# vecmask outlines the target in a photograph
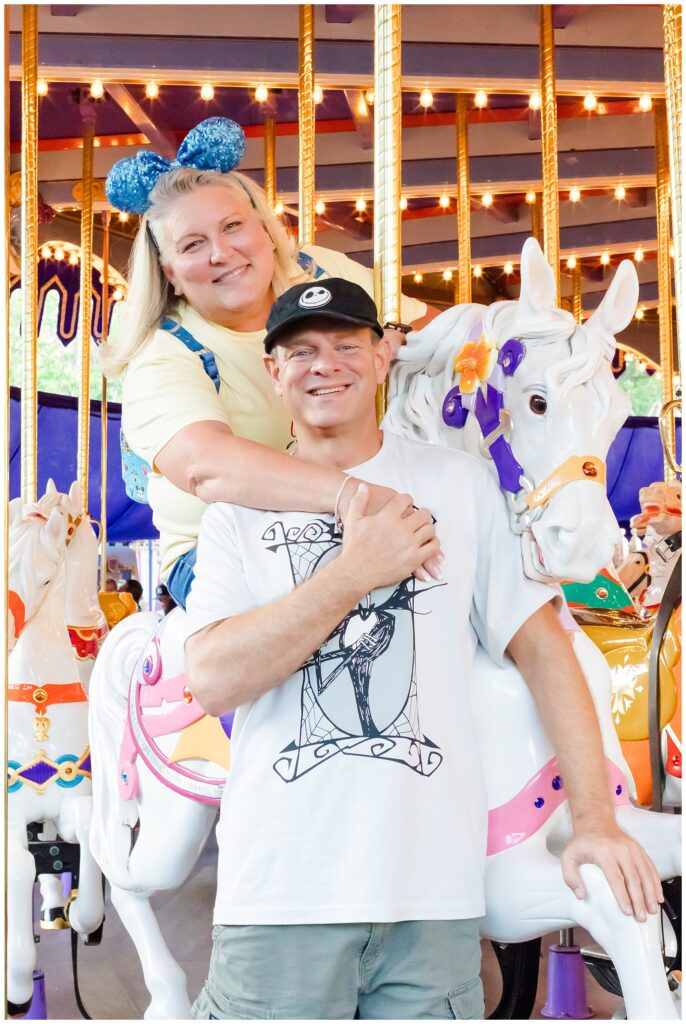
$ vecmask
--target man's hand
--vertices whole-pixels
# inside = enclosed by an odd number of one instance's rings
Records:
[[[399,496],[397,491],[387,487],[361,481],[354,477],[350,477],[351,482],[346,484],[341,494],[339,502],[339,514],[346,529],[348,527],[351,505],[359,487],[364,486],[367,492],[367,501],[364,512],[367,517],[375,515],[387,506],[390,501]],[[432,579],[441,580],[441,566],[444,559],[439,542],[436,553],[430,556],[419,566],[412,573],[423,582],[428,582]],[[412,512],[412,500],[406,495],[408,510]]]
[[[647,920],[647,912],[657,913],[663,900],[661,881],[654,865],[641,845],[612,822],[607,828],[596,826],[587,830],[582,826],[576,828],[561,858],[561,864],[564,881],[580,900],[586,898],[586,891],[579,870],[581,864],[592,863],[601,868],[622,911],[628,915],[634,915],[638,921],[643,922]]]
[[[422,565],[439,555],[440,547],[431,513],[426,509],[414,510],[411,496],[396,494],[380,511],[369,514],[368,507],[370,494],[368,485],[361,483],[349,506],[345,527],[342,552],[339,557],[354,567],[366,591],[396,584],[413,573],[422,579]]]
[[[395,360],[399,348],[407,343],[405,332],[390,328],[384,328],[383,339],[388,343],[391,355],[391,360]]]

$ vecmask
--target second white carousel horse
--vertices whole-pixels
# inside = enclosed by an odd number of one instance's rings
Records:
[[[8,826],[8,879],[7,900],[8,1002],[13,1013],[26,1008],[31,999],[36,955],[33,927],[32,896],[36,870],[27,842],[27,824],[47,821],[64,841],[80,845],[79,888],[67,911],[71,925],[83,937],[95,931],[102,922],[104,910],[101,873],[91,854],[89,841],[92,807],[87,721],[87,698],[77,674],[64,616],[66,527],[58,510],[46,515],[39,505],[23,505],[20,498],[10,502],[9,631]]]

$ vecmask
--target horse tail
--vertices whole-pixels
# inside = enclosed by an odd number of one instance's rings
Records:
[[[151,636],[159,617],[153,613],[140,613],[125,618],[108,634],[96,660],[90,682],[89,701],[89,731],[92,770],[93,810],[91,833],[91,851],[110,883],[126,890],[136,890],[136,885],[127,867],[132,845],[132,830],[139,818],[137,800],[122,800],[119,790],[119,755],[127,718],[129,685],[137,662]]]

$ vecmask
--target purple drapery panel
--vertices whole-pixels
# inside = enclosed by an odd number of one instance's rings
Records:
[[[626,527],[631,516],[639,512],[638,489],[663,478],[663,459],[657,421],[654,417],[630,417],[615,439],[608,456],[608,495],[617,519]],[[52,476],[59,490],[66,491],[76,476],[77,422],[77,400],[73,398],[39,392],[38,435],[38,492],[43,494],[48,477]],[[121,406],[110,402],[108,418],[108,536],[112,543],[157,537],[149,507],[133,502],[127,497],[121,477],[119,440]],[[100,402],[91,402],[91,432],[89,510],[94,519],[100,516]],[[10,417],[10,495],[15,498],[20,492],[20,390],[12,387]],[[677,458],[681,459],[681,421],[677,420]]]
[[[59,310],[57,324],[57,333],[63,345],[69,344],[78,335],[78,322],[80,302],[80,266],[52,259],[40,259],[38,263],[38,331],[42,321],[45,300],[50,291],[55,290],[59,297]],[[100,280],[101,272],[93,267],[92,278],[91,336],[98,342],[102,336],[102,299],[103,285]],[[10,283],[10,293],[21,287],[21,277],[12,277]],[[110,285],[109,290],[110,301],[108,318],[110,323],[115,304],[112,300],[114,286]]]

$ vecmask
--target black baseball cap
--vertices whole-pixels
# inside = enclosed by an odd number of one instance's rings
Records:
[[[310,282],[292,287],[278,298],[272,306],[267,322],[267,334],[264,341],[265,351],[269,353],[281,334],[288,328],[309,317],[316,317],[352,323],[359,327],[369,327],[381,338],[384,332],[378,320],[376,304],[361,286],[339,278],[331,278],[318,282]]]

